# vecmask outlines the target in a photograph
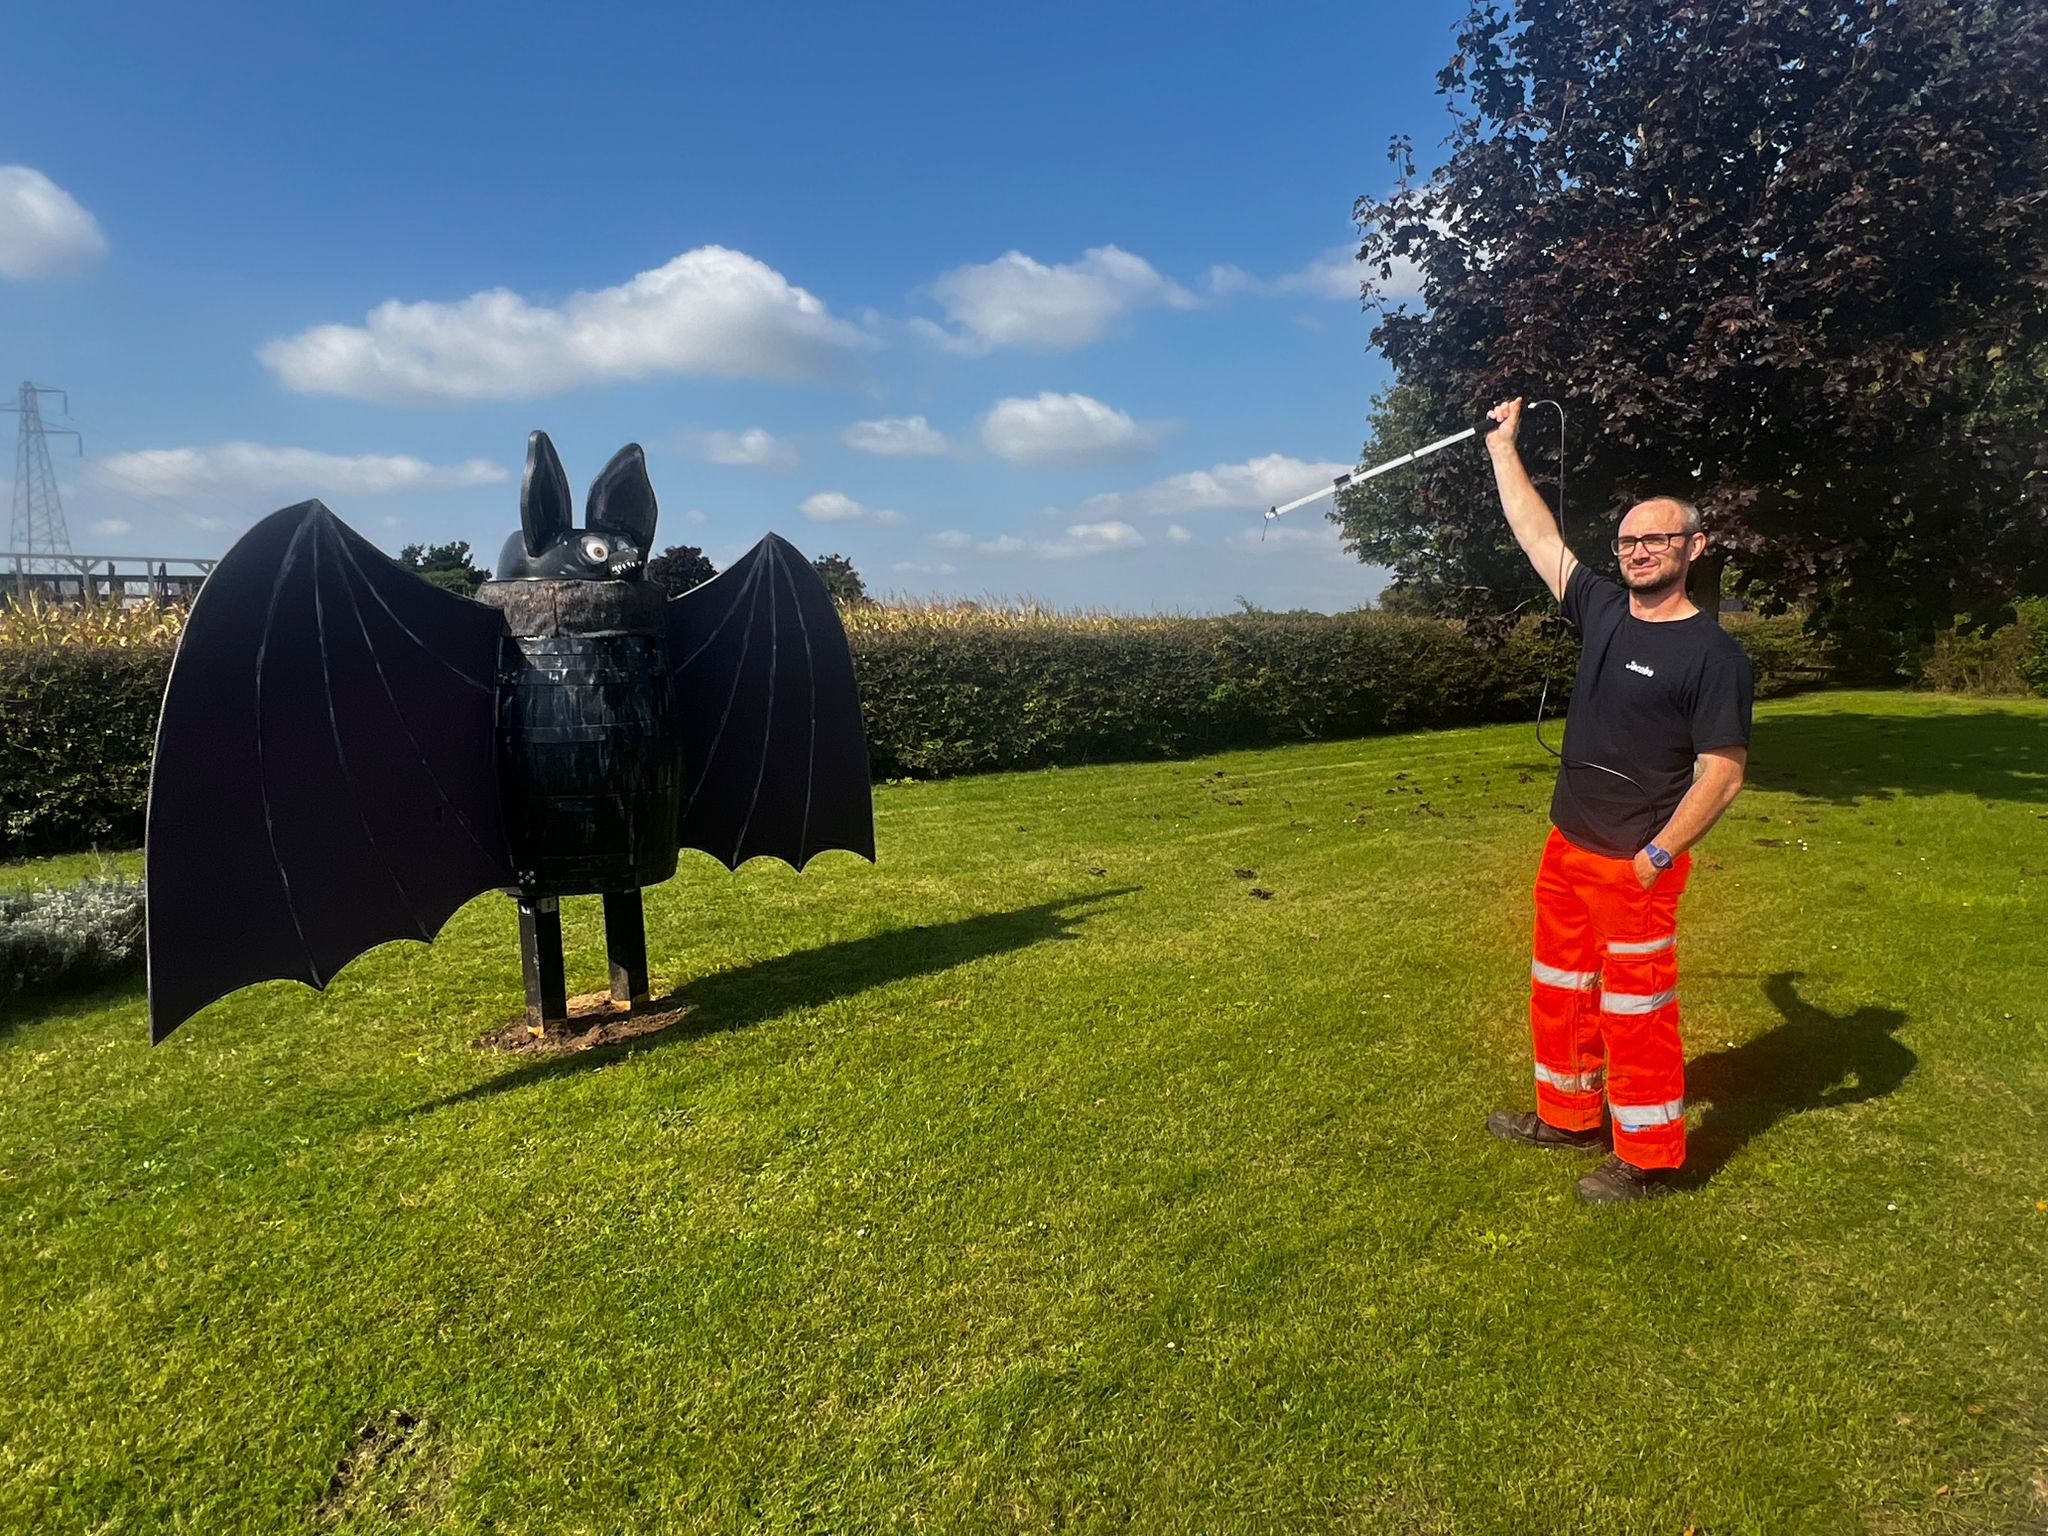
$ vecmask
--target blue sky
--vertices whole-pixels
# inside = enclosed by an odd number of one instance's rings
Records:
[[[59,461],[74,548],[103,553],[216,554],[262,513],[314,494],[381,546],[468,538],[487,562],[513,526],[526,432],[547,428],[579,486],[627,439],[645,444],[663,513],[658,543],[697,543],[723,566],[771,527],[810,553],[846,553],[877,592],[1014,597],[1137,610],[1355,606],[1380,585],[1306,512],[1260,543],[1260,508],[1313,487],[1359,452],[1369,395],[1386,381],[1356,297],[1351,201],[1387,187],[1390,133],[1435,145],[1449,126],[1433,86],[1461,5],[898,7],[410,6],[32,9],[14,18],[0,68],[0,379],[66,387],[88,458]]]

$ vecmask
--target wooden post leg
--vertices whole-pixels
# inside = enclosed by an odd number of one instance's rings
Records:
[[[519,899],[521,956],[525,992],[527,1025],[537,1033],[561,1030],[567,1023],[566,990],[558,898],[529,898],[522,895]]]
[[[615,1002],[631,1006],[648,1002],[649,989],[642,893],[636,890],[604,893],[603,898],[607,950],[610,968],[610,995]]]

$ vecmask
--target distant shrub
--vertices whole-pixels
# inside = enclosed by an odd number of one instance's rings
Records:
[[[0,1005],[16,998],[92,989],[140,970],[143,962],[144,898],[140,881],[120,877],[87,880],[71,887],[0,893]]]
[[[1961,619],[1951,628],[1938,632],[1922,668],[1922,681],[1927,687],[1944,692],[1978,695],[2020,695],[2029,692],[2032,680],[2022,670],[2035,643],[2036,625],[2025,615],[2016,622],[1996,627],[1973,625]]]
[[[1752,660],[1758,696],[1770,696],[1839,680],[1838,649],[1833,641],[1808,631],[1799,615],[1791,614],[1763,617],[1741,612],[1723,615],[1724,625]]]
[[[2016,668],[2020,678],[2035,694],[2048,698],[2048,598],[2034,598],[2017,605],[2016,627],[2021,631]]]

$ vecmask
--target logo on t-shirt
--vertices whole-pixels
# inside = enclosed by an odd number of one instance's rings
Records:
[[[1626,662],[1626,669],[1646,677],[1654,677],[1654,669],[1633,660]]]

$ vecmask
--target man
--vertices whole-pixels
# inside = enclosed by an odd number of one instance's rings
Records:
[[[1732,802],[1743,782],[1751,724],[1753,672],[1739,645],[1686,597],[1686,574],[1707,547],[1696,507],[1664,496],[1631,507],[1612,546],[1618,555],[1622,586],[1582,565],[1565,546],[1555,519],[1523,468],[1515,443],[1523,404],[1519,397],[1491,410],[1496,426],[1486,438],[1503,510],[1517,541],[1581,635],[1582,651],[1567,717],[1547,842],[1537,882],[1531,1006],[1536,1111],[1495,1111],[1486,1124],[1495,1136],[1539,1147],[1602,1151],[1603,1089],[1611,1123],[1612,1155],[1575,1185],[1580,1198],[1597,1204],[1636,1200],[1668,1192],[1685,1153],[1683,1058],[1676,991],[1675,919],[1696,844]]]

